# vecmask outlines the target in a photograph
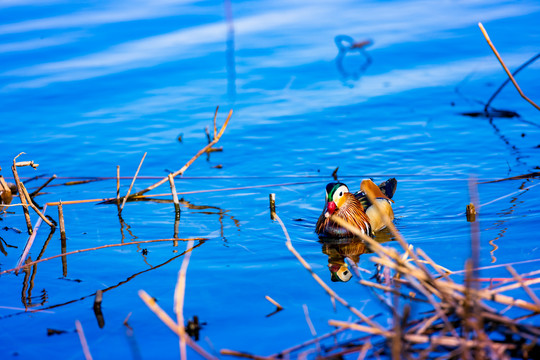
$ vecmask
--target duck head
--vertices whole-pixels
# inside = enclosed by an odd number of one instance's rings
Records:
[[[338,182],[336,183],[329,183],[326,187],[326,204],[327,212],[325,213],[325,217],[329,217],[344,204],[345,200],[345,194],[349,192],[347,185]]]

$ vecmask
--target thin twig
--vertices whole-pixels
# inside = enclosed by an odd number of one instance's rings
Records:
[[[306,304],[303,304],[303,307],[305,318],[311,333],[314,339],[317,339],[317,333],[313,324],[310,318],[308,308]],[[321,347],[319,341],[316,341],[315,343],[316,345],[317,351],[320,355],[321,351]]]
[[[203,154],[214,145],[218,142],[226,128],[230,119],[232,115],[232,111],[231,109],[224,124],[219,132],[216,136],[215,139],[204,147],[195,155],[180,169],[173,173],[173,177],[183,174],[195,160]],[[145,189],[138,192],[133,195],[142,195],[149,191],[150,191],[166,182],[168,180],[168,176],[161,180]]]
[[[283,309],[283,307],[276,301],[269,296],[267,294],[265,297],[266,301],[267,300],[274,305],[279,309]]]
[[[191,250],[194,244],[193,240],[188,242],[186,250],[178,276],[177,282],[174,295],[174,306],[175,312],[177,316],[178,327],[180,334],[179,338],[180,344],[180,352],[182,360],[187,360],[186,347],[186,336],[184,324],[183,306],[184,304],[186,276],[187,270],[188,265],[191,254]]]
[[[509,70],[506,66],[495,47],[491,41],[487,32],[480,21],[478,24],[488,44],[497,58],[500,63],[510,79],[517,90],[523,99],[524,99],[532,105],[538,110],[540,110],[540,106],[539,106],[526,96],[522,91],[514,78]]]
[[[57,175],[55,174],[51,177],[37,189],[30,193],[30,196],[33,197],[36,195],[43,189],[51,182],[55,179],[56,179]]]
[[[76,320],[75,323],[76,329],[80,340],[84,355],[86,360],[92,360],[92,356],[90,352],[88,344],[86,340],[82,326],[79,320]]]
[[[219,352],[223,355],[233,356],[237,357],[250,359],[255,360],[270,360],[274,358],[254,355],[248,353],[242,352],[227,349],[223,349]]]
[[[42,213],[33,202],[29,194],[28,193],[26,188],[23,183],[20,183],[22,191],[23,191],[24,195],[27,199],[28,204],[38,215],[41,218],[51,227],[55,227],[55,225],[48,219]]]
[[[23,253],[20,258],[15,269],[15,272],[18,272],[24,263],[32,246],[40,226],[42,222],[42,218],[39,218],[33,230],[33,232],[26,243]],[[45,212],[48,205],[44,205],[43,212]]]
[[[59,223],[61,239],[63,241],[67,240],[66,239],[65,224],[64,220],[63,211],[62,201],[60,200],[57,208],[58,208]]]
[[[116,188],[116,194],[117,204],[121,203],[120,202],[120,165],[117,165],[117,176],[116,181],[117,179]]]
[[[20,198],[21,204],[25,205],[29,204],[28,203],[24,194],[22,190],[22,183],[19,178],[17,171],[16,160],[20,155],[24,154],[24,152],[20,152],[13,160],[12,171],[18,190],[18,193]],[[27,227],[28,233],[30,236],[32,233],[32,226],[28,208],[27,206],[23,206],[23,211]]]
[[[128,198],[133,186],[138,174],[144,160],[147,154],[147,152],[145,152],[142,158],[135,174],[129,188],[127,193],[123,200],[122,204],[120,208],[120,212],[122,211],[125,204]]]
[[[532,290],[525,284],[523,278],[510,266],[506,266],[507,269],[518,283],[520,284],[523,289],[529,296],[538,307],[539,309],[540,307],[540,300]]]

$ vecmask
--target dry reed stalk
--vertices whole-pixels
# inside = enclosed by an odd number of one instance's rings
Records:
[[[37,189],[30,193],[30,196],[33,197],[36,195],[43,189],[51,182],[58,177],[56,176],[58,175],[54,174],[50,178]]]
[[[175,207],[177,210],[179,207],[179,203],[178,196],[177,194],[173,176],[172,177],[172,173],[168,175],[171,191],[172,196]]]
[[[233,356],[237,357],[250,359],[255,360],[271,360],[274,358],[254,355],[242,352],[227,349],[223,349],[219,352],[223,355]]]
[[[219,132],[215,137],[213,141],[209,143],[204,147],[195,155],[180,169],[173,173],[173,178],[184,173],[194,161],[219,141],[225,130],[232,115],[233,111],[231,109],[228,116]],[[161,180],[145,189],[133,194],[138,196],[142,195],[149,191],[150,191],[166,182],[168,180],[168,176]]]
[[[511,266],[506,266],[507,269],[514,278],[516,282],[520,284],[523,289],[538,307],[540,310],[540,300],[530,288],[531,287],[527,286],[522,278]]]
[[[391,332],[383,329],[379,329],[375,327],[342,321],[333,320],[329,320],[328,323],[331,326],[350,329],[363,332],[374,335],[380,335],[386,338],[391,338]]]
[[[21,155],[25,153],[24,152],[20,152],[13,160],[13,164],[11,168],[18,190],[18,193],[20,198],[21,204],[25,205],[29,205],[24,194],[22,190],[22,183],[19,178],[17,171],[16,159]],[[27,206],[23,206],[23,211],[27,227],[28,233],[30,236],[32,233],[32,226],[28,208]]]
[[[283,308],[279,303],[270,297],[271,296],[266,295],[265,298],[267,300],[274,305],[280,310],[284,309]]]
[[[177,316],[178,328],[180,334],[179,338],[180,344],[180,352],[182,360],[187,360],[186,349],[186,340],[185,340],[187,336],[185,331],[183,309],[185,294],[186,275],[191,253],[194,243],[193,241],[189,241],[186,250],[178,276],[177,282],[174,295],[174,309]],[[169,179],[173,179],[170,176],[169,174]]]
[[[120,208],[120,212],[122,211],[125,204],[128,198],[136,179],[143,162],[147,154],[147,152],[145,152],[140,162],[136,172],[133,178],[127,193],[123,200],[122,204]]]
[[[272,220],[275,220],[275,215],[276,211],[275,204],[275,193],[270,193],[269,196],[270,218],[271,217]]]
[[[305,317],[307,323],[314,340],[317,339],[317,333],[313,324],[310,318],[308,308],[306,304],[303,304],[303,309]],[[316,340],[315,343],[318,355],[319,354],[321,353],[321,348],[320,344],[318,340]]]
[[[540,308],[536,304],[530,303],[520,299],[515,299],[509,296],[499,294],[502,288],[494,290],[469,290],[471,291],[475,291],[475,295],[482,299],[499,303],[505,305],[509,305],[519,307],[523,309],[532,311],[540,313]],[[459,291],[464,294],[467,291],[465,286],[459,284],[451,283],[447,283],[446,286],[455,290]],[[506,287],[503,291],[514,289],[521,287],[521,284],[514,284]],[[540,278],[522,282],[527,285],[531,285],[533,283],[540,283]]]
[[[512,74],[506,66],[504,62],[497,51],[482,23],[480,21],[478,24],[482,32],[482,33],[491,49],[495,55],[515,87],[523,99],[524,99],[532,105],[538,110],[540,110],[540,106],[535,103],[524,94],[517,83]]]
[[[120,202],[120,165],[117,165],[117,174],[116,181],[117,179],[116,186],[116,196],[117,204],[121,203]]]
[[[37,213],[39,217],[43,219],[51,228],[56,226],[49,220],[43,214],[33,202],[29,194],[28,193],[26,188],[23,183],[20,183],[21,187],[27,200],[28,205]]]
[[[21,268],[25,261],[32,246],[40,226],[42,222],[42,218],[39,218],[37,221],[32,233],[26,243],[23,253],[20,258],[15,269],[15,272],[18,272]],[[46,210],[46,206],[45,204],[43,211],[45,212]]]
[[[368,340],[362,347],[362,349],[359,354],[357,360],[364,360],[366,356],[368,351],[372,348],[371,342]]]
[[[92,356],[83,330],[82,325],[79,320],[75,321],[76,330],[78,334],[81,344],[84,355],[86,360],[92,360]]]
[[[291,251],[304,267],[327,293],[338,301],[344,306],[361,319],[372,327],[380,331],[384,331],[383,330],[382,326],[373,321],[365,315],[360,311],[352,306],[346,301],[342,298],[334,291],[313,271],[311,267],[296,250],[293,246],[287,230],[284,224],[280,218],[276,213],[275,218],[279,223],[282,229],[287,240],[286,243],[287,248]]]
[[[202,356],[208,360],[219,360],[207,352],[184,333],[181,333],[180,326],[174,322],[174,320],[156,303],[155,299],[150,296],[143,290],[139,290],[138,294],[152,312],[154,312],[159,319],[168,327],[179,336],[184,336],[186,343]]]
[[[217,126],[216,121],[219,108],[219,106],[216,106],[216,108],[213,120],[213,125],[214,133],[213,138],[216,139],[217,133]]]
[[[43,259],[38,260],[24,264],[24,267],[33,265],[39,263],[57,258],[84,252],[92,251],[97,250],[108,248],[125,246],[141,244],[158,242],[175,241],[192,241],[190,240],[205,241],[209,238],[188,238],[184,239],[180,238],[171,238],[169,239],[159,239],[138,241],[134,241],[126,243],[115,244],[111,244],[90,248],[77,250],[61,254],[59,254]],[[7,273],[12,272],[16,270],[16,268],[0,271],[0,275]]]
[[[298,350],[305,347],[313,344],[318,341],[320,342],[321,341],[329,337],[335,336],[336,335],[348,329],[344,328],[340,328],[333,331],[323,335],[319,336],[318,338],[312,339],[303,343],[281,351],[281,352],[268,356],[270,358],[283,358],[285,354],[286,355],[290,353]],[[373,319],[374,316],[369,317]]]
[[[60,200],[58,205],[57,208],[58,208],[59,224],[60,230],[61,240],[65,241],[66,240],[66,236],[64,219],[63,212],[62,201]]]

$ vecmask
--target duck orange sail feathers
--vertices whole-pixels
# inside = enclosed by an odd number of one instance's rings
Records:
[[[372,180],[363,180],[359,192],[351,193],[346,185],[339,182],[329,183],[326,187],[325,207],[316,224],[316,233],[322,236],[333,237],[355,237],[352,233],[330,220],[330,216],[334,215],[343,219],[356,228],[365,234],[371,236],[375,232],[384,228],[385,226],[381,215],[369,200],[365,192],[368,191],[375,195],[375,200],[380,206],[383,212],[393,221],[394,216],[392,208],[392,198],[396,190],[397,181],[394,177],[377,186]]]

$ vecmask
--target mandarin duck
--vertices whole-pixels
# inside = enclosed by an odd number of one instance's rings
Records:
[[[330,216],[334,215],[343,219],[366,235],[371,236],[376,232],[384,228],[385,224],[381,215],[369,200],[366,194],[367,189],[375,196],[377,202],[384,213],[393,221],[394,217],[391,202],[397,186],[397,181],[394,177],[377,186],[371,179],[363,180],[360,187],[360,191],[353,193],[349,192],[347,185],[339,182],[329,183],[326,187],[325,207],[316,224],[316,233],[321,236],[330,237],[354,237],[354,234],[330,220]]]

